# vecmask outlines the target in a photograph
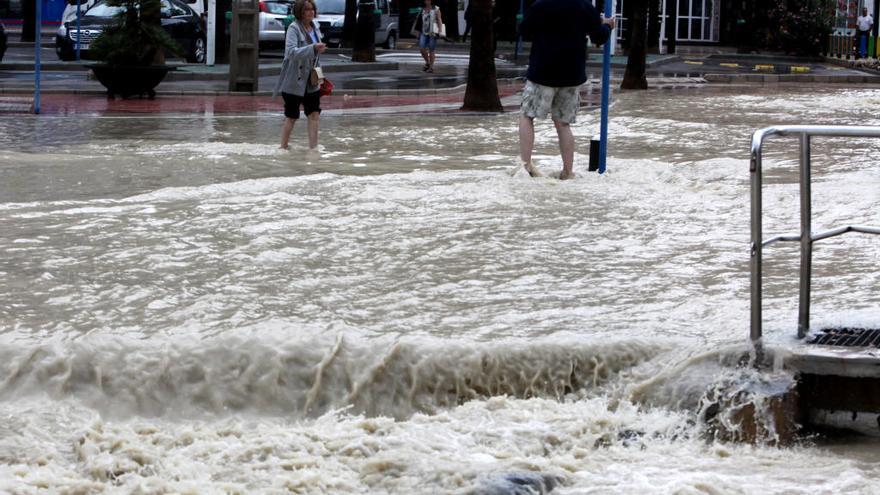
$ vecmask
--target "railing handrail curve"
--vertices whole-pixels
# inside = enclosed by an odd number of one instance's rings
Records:
[[[811,216],[811,165],[810,144],[811,136],[880,138],[880,127],[866,126],[800,125],[781,125],[762,128],[753,133],[751,143],[750,172],[751,204],[750,283],[750,337],[758,348],[762,334],[762,251],[765,246],[781,241],[800,242],[801,246],[798,333],[799,338],[805,337],[809,330],[809,317],[812,247],[814,242],[850,232],[880,235],[880,227],[873,227],[857,225],[847,225],[816,234],[812,233]],[[763,236],[762,213],[762,152],[765,139],[773,135],[786,136],[797,135],[800,141],[799,170],[801,216],[801,230],[799,235],[779,235],[764,241]]]

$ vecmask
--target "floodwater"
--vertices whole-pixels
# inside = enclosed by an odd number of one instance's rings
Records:
[[[536,493],[551,486],[560,494],[880,493],[880,442],[871,438],[808,438],[794,446],[746,445],[715,440],[700,419],[707,393],[733,381],[762,382],[762,378],[732,365],[748,346],[748,144],[751,131],[774,123],[879,124],[880,90],[823,90],[783,93],[653,92],[620,94],[612,112],[609,172],[603,176],[586,173],[588,137],[597,129],[597,113],[583,113],[574,128],[579,144],[575,181],[533,180],[512,172],[517,148],[516,115],[324,116],[319,154],[303,150],[303,128],[293,131],[299,148],[276,150],[279,115],[2,117],[0,126],[0,493]],[[814,229],[852,224],[880,225],[880,141],[816,138],[814,162]],[[880,250],[874,237],[851,235],[819,243],[814,256],[813,325],[878,322]],[[782,346],[795,341],[797,245],[776,245],[765,251],[765,316],[768,339]],[[765,231],[767,235],[798,230],[795,140],[774,137],[766,150]],[[537,164],[549,174],[560,167],[551,124],[538,123]]]

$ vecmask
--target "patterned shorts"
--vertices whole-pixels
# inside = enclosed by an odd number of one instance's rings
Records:
[[[530,118],[544,118],[549,112],[554,121],[570,124],[576,122],[576,114],[579,107],[579,86],[567,87],[550,87],[527,81],[524,90],[521,110],[523,115]]]

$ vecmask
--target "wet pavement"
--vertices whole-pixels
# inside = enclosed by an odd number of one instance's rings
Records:
[[[434,73],[428,74],[421,71],[423,63],[418,51],[404,40],[395,51],[377,50],[377,62],[373,64],[352,63],[345,50],[332,50],[321,58],[325,71],[338,90],[361,94],[368,92],[423,92],[428,95],[460,87],[467,83],[468,46],[463,44],[440,44]],[[715,53],[686,53],[675,56],[648,54],[648,78],[700,79],[704,77],[713,82],[742,83],[762,82],[753,76],[768,78],[798,76],[802,82],[855,83],[879,82],[865,77],[866,72],[835,65],[824,60],[762,55],[741,55],[723,52],[719,47]],[[80,62],[58,62],[51,44],[44,39],[42,57],[41,87],[48,93],[56,92],[100,95],[105,91],[102,85],[89,77],[90,73]],[[161,94],[226,94],[228,90],[228,66],[221,65],[211,66],[186,64],[170,61],[178,69],[169,74],[156,90]],[[33,91],[33,44],[13,43],[0,66],[0,93],[21,94]],[[521,51],[514,62],[514,45],[500,42],[496,61],[497,78],[502,81],[522,79],[526,71],[528,46]],[[283,51],[269,48],[261,52],[259,85],[256,94],[267,95],[277,82]],[[601,77],[601,55],[591,52],[587,70],[591,80]],[[621,55],[613,58],[612,78],[620,80],[627,59]]]

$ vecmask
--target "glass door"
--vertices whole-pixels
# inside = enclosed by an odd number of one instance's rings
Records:
[[[697,41],[708,42],[715,41],[714,37],[713,14],[713,0],[671,0],[678,1],[678,20],[677,39],[683,41]]]

